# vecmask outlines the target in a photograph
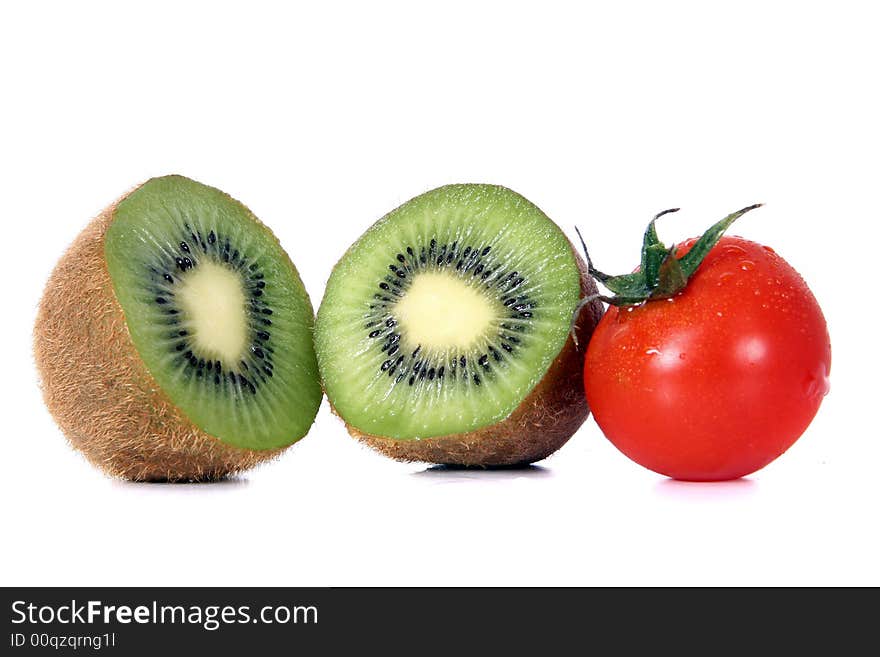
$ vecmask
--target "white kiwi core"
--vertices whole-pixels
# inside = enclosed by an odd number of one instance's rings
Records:
[[[443,272],[424,272],[415,277],[406,293],[395,306],[393,312],[408,341],[431,351],[444,351],[451,348],[466,348],[479,341],[501,317],[499,303],[468,284],[462,279]]]
[[[248,328],[245,293],[239,275],[226,266],[211,262],[206,259],[184,277],[176,291],[176,297],[184,313],[184,325],[191,335],[195,347],[203,357],[220,360],[227,364],[237,363],[247,346]]]

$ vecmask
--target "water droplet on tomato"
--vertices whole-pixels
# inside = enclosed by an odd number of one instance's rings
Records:
[[[805,394],[808,398],[816,398],[820,399],[827,395],[830,391],[830,382],[827,370],[824,365],[819,365],[817,369],[807,377],[804,388]]]
[[[753,261],[749,260],[743,260],[740,264],[740,268],[744,271],[750,271],[754,268],[755,264]]]
[[[728,245],[723,247],[722,254],[727,255],[740,256],[747,255],[747,251],[741,247],[736,245]]]
[[[661,353],[659,349],[655,348],[650,348],[645,351],[646,356],[647,355],[660,355]]]

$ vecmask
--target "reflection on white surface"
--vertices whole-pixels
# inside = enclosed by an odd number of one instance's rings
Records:
[[[229,477],[215,481],[197,482],[134,482],[117,479],[111,479],[111,486],[122,491],[150,493],[165,493],[186,494],[224,491],[229,492],[242,489],[251,484],[245,474],[233,477]]]
[[[744,478],[726,481],[712,482],[690,482],[664,478],[657,483],[655,487],[656,492],[665,497],[687,500],[699,500],[725,498],[740,498],[754,494],[758,488],[757,482],[752,479]]]
[[[504,467],[486,468],[439,465],[435,465],[411,474],[416,477],[430,478],[439,482],[448,483],[468,481],[511,480],[527,478],[537,478],[552,477],[553,471],[543,466],[534,465],[511,467]]]

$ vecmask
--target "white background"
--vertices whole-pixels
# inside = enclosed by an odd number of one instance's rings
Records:
[[[438,3],[182,3],[7,3],[0,12],[0,183],[4,253],[3,377],[0,584],[139,585],[878,584],[877,296],[880,154],[877,17],[868,2],[587,3],[446,2]],[[241,200],[274,229],[298,267],[316,308],[334,261],[374,220],[414,195],[449,182],[503,183],[535,201],[572,236],[575,223],[586,233],[599,268],[620,273],[636,265],[641,232],[652,213],[674,205],[684,209],[658,227],[668,243],[697,233],[728,212],[758,200],[768,205],[742,219],[733,232],[773,246],[804,275],[826,312],[833,345],[832,391],[804,437],[782,458],[747,480],[713,485],[675,483],[633,465],[607,442],[591,419],[560,452],[531,470],[508,472],[439,471],[385,460],[352,441],[324,404],[311,433],[278,461],[232,481],[210,485],[145,485],[107,479],[70,449],[41,402],[31,355],[31,333],[38,300],[53,264],[87,221],[124,191],[148,177],[175,172],[221,188]]]

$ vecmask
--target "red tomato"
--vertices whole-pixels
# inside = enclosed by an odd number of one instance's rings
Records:
[[[707,256],[682,292],[670,299],[650,301],[638,307],[610,307],[593,334],[585,360],[585,386],[589,405],[599,426],[615,446],[634,461],[654,471],[678,479],[700,481],[727,480],[745,476],[767,465],[790,447],[809,425],[828,389],[831,358],[829,337],[821,309],[799,274],[771,249],[737,237],[723,237]],[[679,248],[679,258],[694,244],[693,238]]]

